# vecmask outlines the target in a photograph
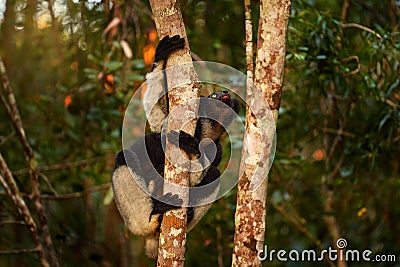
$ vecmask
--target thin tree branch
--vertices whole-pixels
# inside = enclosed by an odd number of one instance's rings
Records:
[[[46,213],[40,199],[39,180],[38,176],[37,162],[34,156],[33,151],[27,139],[15,98],[12,88],[7,75],[5,67],[1,57],[0,58],[0,71],[3,88],[5,96],[2,93],[1,101],[7,112],[20,142],[23,148],[25,155],[25,159],[30,170],[29,172],[30,176],[32,191],[32,198],[41,226],[43,235],[49,254],[53,266],[59,266],[52,241]],[[8,102],[5,101],[7,96]]]
[[[11,198],[17,208],[19,213],[24,219],[32,235],[34,243],[36,247],[39,258],[42,266],[44,267],[48,267],[50,266],[47,259],[42,246],[39,236],[37,226],[24,200],[21,196],[20,192],[14,179],[1,153],[0,154],[0,182],[3,186],[5,188],[6,192]]]
[[[46,182],[50,190],[54,195],[58,195],[58,194],[53,186],[50,181],[48,177],[44,174],[40,172],[39,173],[40,177]]]
[[[334,179],[338,174],[340,168],[344,162],[345,154],[343,151],[336,163],[332,160],[336,151],[337,153],[340,138],[334,136],[332,141],[331,135],[325,134],[323,141],[326,147],[329,147],[325,160],[325,168],[332,171],[321,176],[321,199],[323,203],[324,212],[325,214],[323,218],[332,240],[332,244],[339,250],[337,246],[337,241],[340,237],[340,227],[337,221],[334,208],[334,187],[332,186]],[[325,128],[328,128],[328,116],[336,123],[340,125],[339,132],[343,131],[348,121],[348,114],[350,111],[352,106],[352,102],[348,101],[346,106],[340,117],[337,116],[337,103],[335,98],[331,98],[326,108],[327,118],[324,122]],[[344,258],[337,261],[337,267],[346,267],[347,264]],[[332,82],[327,90],[328,95],[332,95],[335,90],[334,85]],[[324,110],[322,106],[320,110]]]
[[[31,249],[24,249],[8,250],[0,250],[0,255],[14,254],[29,253],[38,253],[39,251],[39,249],[37,248],[33,248]]]
[[[358,28],[362,30],[366,31],[372,34],[381,39],[382,39],[382,36],[376,32],[369,28],[359,24],[355,23],[341,23],[342,27],[345,28]]]
[[[148,9],[146,5],[145,5],[139,0],[133,0],[132,2],[140,8],[139,10],[150,17],[153,21],[154,19],[152,12]]]
[[[26,225],[28,224],[24,221],[8,220],[3,220],[5,221],[0,221],[0,226],[7,225],[15,225],[13,224],[22,225]]]
[[[10,140],[15,134],[15,132],[13,131],[6,136],[1,136],[0,139],[0,147]]]
[[[350,4],[350,0],[344,0],[343,3],[342,7],[341,18],[344,20],[346,20],[347,16],[347,14]]]
[[[252,28],[253,26],[251,18],[251,9],[250,0],[244,0],[245,16],[245,37],[246,47],[245,45],[246,53],[246,67],[247,83],[248,85],[252,84],[254,76],[253,74],[254,68],[254,59],[253,54],[254,56],[253,45],[253,33]]]
[[[308,238],[317,246],[320,251],[325,250],[322,246],[321,241],[313,236],[308,230],[303,223],[300,222],[295,218],[285,209],[283,205],[278,205],[275,203],[271,201],[267,202],[285,218],[291,223],[303,234]],[[336,266],[335,265],[330,258],[326,255],[325,254],[325,259],[329,264],[332,267]]]
[[[222,243],[223,237],[222,232],[222,228],[220,224],[217,224],[216,228],[217,240],[217,245],[216,243],[218,253],[217,258],[218,266],[221,267],[226,266],[224,265],[223,256],[223,247]],[[216,218],[219,220],[221,220],[221,215],[219,214],[217,214]]]
[[[100,185],[89,188],[83,191],[70,193],[53,195],[49,194],[41,194],[41,198],[44,200],[53,200],[57,201],[60,200],[65,200],[70,199],[83,197],[93,192],[101,191],[110,188],[111,184],[112,183],[106,183],[101,185]],[[28,199],[30,200],[31,198],[29,194],[20,192],[20,194],[23,198]],[[0,195],[4,195],[5,193],[0,192]]]
[[[38,171],[52,171],[57,170],[74,168],[76,167],[88,165],[94,163],[96,163],[103,160],[106,160],[111,155],[105,155],[107,156],[96,157],[77,161],[60,163],[51,165],[42,166],[38,167]],[[26,169],[22,169],[15,171],[13,171],[13,175],[17,176],[24,175],[29,173],[29,169],[27,167]]]
[[[68,199],[77,198],[83,197],[93,192],[98,191],[106,190],[106,189],[110,188],[111,184],[112,183],[106,183],[104,184],[92,187],[80,192],[77,192],[65,194],[52,195],[44,194],[41,195],[42,199],[51,200],[64,200]]]
[[[321,130],[325,133],[328,133],[338,135],[347,137],[352,138],[356,138],[357,136],[357,135],[343,130],[343,129],[324,128]]]

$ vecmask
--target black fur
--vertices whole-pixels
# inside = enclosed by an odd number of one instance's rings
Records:
[[[162,62],[163,64],[163,69],[165,69],[166,60],[170,55],[173,52],[184,47],[185,43],[185,40],[178,35],[176,35],[172,37],[166,36],[160,41],[156,49],[153,66],[151,71],[153,71],[155,67],[156,67],[158,62]]]
[[[165,73],[163,79],[154,74],[159,71],[164,71],[168,57],[173,52],[184,47],[185,40],[177,35],[172,37],[166,36],[160,42],[156,50],[155,59],[152,70],[147,76],[149,85],[147,90],[154,90],[158,92],[153,94],[149,91],[145,93],[144,102],[146,113],[150,127],[155,132],[139,139],[129,149],[119,152],[115,161],[113,180],[114,197],[125,223],[133,233],[145,236],[147,253],[151,258],[157,254],[158,238],[158,233],[164,213],[169,210],[181,207],[183,201],[176,195],[169,193],[163,195],[163,183],[165,156],[163,149],[165,142],[162,138],[160,128],[168,113],[168,98]],[[200,97],[199,117],[196,127],[194,137],[183,131],[173,131],[166,134],[170,143],[178,147],[192,160],[197,160],[202,166],[209,165],[205,170],[190,174],[190,184],[192,188],[208,185],[220,178],[220,172],[217,167],[222,159],[222,147],[218,140],[225,134],[225,129],[232,121],[234,113],[231,108],[237,113],[239,108],[237,101],[231,98],[227,92],[217,92],[208,97],[219,100],[228,106],[214,105],[205,101],[206,97]],[[189,205],[198,203],[202,200],[211,198],[218,190],[220,184],[216,183],[196,194],[189,188]],[[188,231],[204,216],[211,204],[187,208]],[[165,90],[165,96],[157,97]],[[207,118],[212,117],[217,120]]]

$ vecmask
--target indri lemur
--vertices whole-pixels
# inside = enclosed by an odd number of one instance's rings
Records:
[[[155,133],[149,134],[135,142],[129,149],[119,152],[116,158],[112,180],[115,200],[118,208],[126,226],[135,234],[146,236],[146,254],[153,259],[157,256],[159,231],[164,212],[181,206],[183,201],[177,196],[170,193],[163,195],[162,190],[165,154],[163,148],[165,141],[161,134],[161,130],[169,111],[165,75],[160,75],[159,71],[164,71],[166,62],[169,56],[174,51],[184,47],[184,39],[177,36],[172,37],[166,36],[160,42],[156,50],[155,58],[152,70],[147,76],[148,87],[144,96],[143,102],[150,128]],[[200,97],[199,117],[196,127],[194,137],[182,131],[171,131],[166,136],[171,144],[179,147],[188,156],[192,159],[197,159],[202,166],[210,165],[197,173],[190,173],[189,183],[192,188],[203,186],[213,182],[221,175],[217,167],[221,160],[222,148],[219,142],[220,137],[225,133],[224,127],[228,126],[239,109],[237,100],[231,98],[227,92],[216,92],[207,97]],[[188,220],[188,230],[192,229],[208,210],[218,191],[218,183],[202,191],[201,195],[189,193],[189,205],[200,201],[209,200],[205,204],[188,208],[187,214]],[[215,157],[211,158],[209,151],[211,146],[216,146]],[[216,104],[206,100],[215,99],[225,104]],[[202,140],[206,141],[199,145]]]

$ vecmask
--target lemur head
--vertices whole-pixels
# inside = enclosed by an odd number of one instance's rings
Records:
[[[231,98],[230,94],[226,91],[220,91],[213,93],[206,98],[200,98],[201,102],[199,112],[200,119],[198,123],[200,123],[201,127],[197,127],[196,131],[201,140],[205,138],[209,138],[213,140],[217,140],[225,133],[225,129],[229,126],[233,119],[235,114],[239,112],[239,104],[237,99]],[[226,105],[222,105],[214,101],[208,99],[212,99],[220,101]]]
[[[214,99],[220,101],[228,106],[229,107],[226,107],[222,105],[215,104],[207,102],[206,114],[211,114],[216,115],[215,117],[211,117],[211,118],[215,118],[222,119],[221,123],[222,122],[229,118],[232,119],[234,114],[232,110],[236,113],[240,112],[239,111],[239,104],[237,100],[238,99],[233,99],[228,92],[229,91],[218,91],[208,96],[208,98]],[[213,107],[208,107],[211,106]]]
[[[228,105],[229,106],[233,105],[232,104],[231,98],[228,92],[229,91],[218,91],[220,92],[216,92],[208,96],[209,98],[216,99]]]

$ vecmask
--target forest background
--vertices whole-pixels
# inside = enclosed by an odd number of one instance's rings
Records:
[[[400,76],[400,62],[399,5],[395,0],[302,1],[293,0],[289,22],[284,85],[277,129],[277,150],[269,178],[266,243],[269,249],[319,249],[333,246],[332,234],[335,228],[351,249],[369,249],[376,254],[396,255],[397,263],[357,263],[356,266],[400,266],[400,227],[398,220],[400,213]],[[153,263],[144,256],[142,239],[127,233],[113,202],[110,183],[115,155],[121,148],[121,129],[124,112],[132,95],[144,80],[152,62],[157,40],[148,2],[136,0],[123,1],[29,0],[8,1],[0,31],[0,52],[16,99],[28,140],[38,167],[40,189],[58,261],[65,267],[79,263],[83,266],[146,266]],[[244,27],[244,10],[242,1],[233,0],[215,1],[189,1],[180,1],[190,46],[195,58],[224,63],[245,72]],[[186,262],[188,266],[229,266],[231,261],[236,193],[234,189],[217,202],[201,222],[188,236]],[[38,254],[20,251],[34,246],[27,226],[19,223],[21,218],[12,200],[0,185],[0,266],[39,266]],[[29,208],[34,205],[30,196],[31,184],[22,145],[4,108],[0,108],[0,150]],[[275,259],[270,266],[315,266],[315,263],[281,262]],[[253,18],[258,18],[258,4],[256,0],[253,5]]]

